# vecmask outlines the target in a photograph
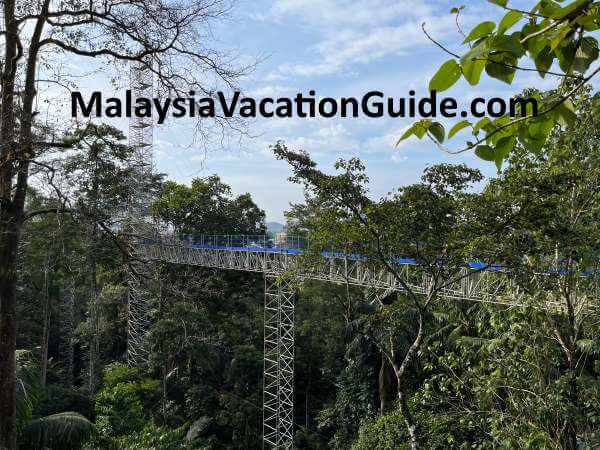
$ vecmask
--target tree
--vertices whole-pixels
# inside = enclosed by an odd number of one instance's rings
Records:
[[[34,109],[40,67],[61,53],[75,57],[104,58],[113,63],[135,61],[153,73],[159,82],[159,91],[164,97],[192,90],[209,93],[213,88],[206,83],[208,73],[229,87],[244,70],[232,66],[223,53],[201,45],[205,42],[204,33],[211,21],[224,15],[230,6],[227,1],[190,0],[183,2],[161,1],[73,1],[53,3],[49,0],[38,2],[7,0],[2,3],[4,26],[0,35],[3,42],[1,54],[2,66],[1,80],[0,145],[0,447],[14,449],[16,445],[15,408],[16,275],[18,247],[23,223],[26,218],[25,206],[30,170],[43,149],[58,145],[46,140],[46,136],[36,124],[37,113]],[[69,81],[69,73],[52,78],[50,83]],[[217,125],[227,127],[226,121],[217,118]]]
[[[559,343],[563,353],[563,371],[568,380],[568,401],[576,410],[582,401],[578,389],[578,375],[583,371],[587,340],[581,336],[593,322],[588,309],[596,307],[597,299],[585,289],[586,285],[594,283],[598,273],[600,200],[600,147],[597,135],[599,126],[597,117],[593,111],[593,100],[586,90],[572,99],[578,120],[565,132],[559,129],[552,130],[545,148],[535,156],[519,146],[510,157],[510,166],[497,180],[493,180],[486,189],[486,195],[492,197],[495,204],[503,204],[523,211],[513,228],[500,239],[510,243],[504,261],[519,272],[518,282],[525,290],[560,306],[563,313],[559,315],[549,312],[547,316],[554,337]],[[577,447],[577,424],[572,415],[564,415],[562,424],[563,448],[573,449]],[[535,277],[535,272],[542,270],[550,272],[546,277]]]
[[[249,193],[233,197],[230,187],[222,182],[216,174],[203,179],[194,179],[190,187],[172,182],[165,182],[157,199],[152,205],[151,209],[154,215],[166,223],[174,227],[177,233],[190,234],[236,234],[245,235],[262,234],[266,232],[265,219],[265,214],[253,201]]]
[[[66,140],[74,142],[74,149],[70,149],[68,156],[59,161],[61,172],[70,191],[63,194],[75,214],[79,215],[79,221],[82,226],[87,253],[86,257],[88,270],[89,299],[88,303],[89,317],[89,391],[94,392],[99,376],[100,333],[98,327],[98,264],[106,254],[106,240],[114,237],[113,231],[118,225],[119,213],[124,210],[126,199],[130,196],[132,188],[130,181],[131,168],[128,164],[132,155],[132,149],[121,142],[125,137],[118,129],[105,125],[88,124],[86,127],[74,130],[66,136]]]
[[[338,161],[335,167],[342,172],[338,175],[328,175],[318,170],[315,164],[305,152],[292,152],[279,142],[273,149],[278,158],[289,162],[293,171],[292,181],[303,184],[310,195],[317,197],[322,208],[312,220],[316,227],[310,241],[318,251],[321,246],[333,248],[346,254],[362,254],[373,264],[388,271],[403,290],[397,301],[390,304],[381,303],[381,309],[375,319],[370,336],[394,371],[397,399],[410,439],[411,449],[419,448],[419,431],[408,402],[411,379],[410,370],[416,363],[430,329],[427,324],[433,306],[439,301],[442,288],[465,278],[467,262],[473,259],[493,262],[495,249],[479,248],[476,244],[478,238],[494,229],[501,231],[505,223],[491,225],[485,208],[477,208],[478,204],[474,201],[479,195],[466,192],[468,187],[482,179],[480,171],[462,166],[437,165],[424,171],[421,183],[401,188],[390,196],[374,202],[367,195],[368,178],[360,160]],[[397,260],[399,256],[413,258],[415,262],[414,276],[430,280],[426,293],[422,295],[415,291],[402,275],[401,266]],[[408,313],[413,317],[407,331],[402,319]]]
[[[561,80],[558,90],[543,95],[535,94],[531,96],[538,103],[536,116],[531,105],[521,104],[515,117],[504,115],[498,119],[487,115],[475,124],[465,119],[458,122],[448,131],[448,139],[464,128],[470,127],[473,137],[463,149],[449,152],[455,153],[473,150],[482,159],[495,162],[499,168],[517,143],[531,152],[538,153],[556,124],[564,128],[574,123],[573,99],[600,71],[600,67],[593,67],[599,56],[598,41],[590,34],[600,28],[600,3],[592,0],[574,0],[561,4],[554,1],[538,1],[528,12],[511,6],[508,0],[487,0],[506,11],[499,23],[488,20],[479,23],[467,34],[460,27],[459,16],[464,7],[452,8],[451,13],[456,15],[457,28],[468,48],[462,55],[449,50],[428,34],[423,23],[423,30],[427,37],[452,57],[440,67],[429,83],[429,90],[441,92],[449,89],[462,77],[472,86],[479,84],[483,70],[489,77],[511,84],[517,71],[537,72],[540,77],[555,76]],[[398,142],[414,135],[420,139],[427,136],[441,147],[446,137],[445,127],[440,123],[428,119],[415,122],[400,138]],[[595,110],[600,102],[600,97],[595,97]],[[555,61],[559,66],[554,71]]]

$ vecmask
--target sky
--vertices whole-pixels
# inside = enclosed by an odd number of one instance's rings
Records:
[[[430,34],[458,53],[466,51],[449,10],[459,2],[441,0],[239,0],[227,19],[213,27],[214,45],[239,55],[240,61],[257,61],[252,74],[239,81],[245,95],[256,97],[294,96],[299,92],[316,91],[318,97],[359,97],[371,90],[383,91],[386,96],[405,97],[412,88],[421,96],[426,96],[429,79],[449,56],[428,40],[420,28],[424,21]],[[401,186],[418,181],[424,168],[435,163],[465,163],[481,169],[487,177],[496,173],[494,164],[481,161],[471,153],[449,155],[427,140],[408,139],[396,147],[396,140],[413,120],[385,118],[334,118],[256,119],[248,123],[248,134],[205,144],[193,138],[194,119],[175,119],[156,127],[154,135],[156,168],[172,180],[183,183],[216,173],[238,194],[249,192],[257,204],[266,211],[268,221],[284,222],[284,212],[291,202],[300,202],[303,198],[302,188],[289,182],[289,166],[275,159],[268,146],[282,140],[290,149],[308,151],[324,171],[330,171],[338,158],[359,157],[366,166],[370,181],[370,195],[377,198]],[[526,87],[551,88],[556,80],[541,78],[534,73],[518,74],[511,87],[497,80],[484,79],[480,85],[471,88],[463,79],[446,93],[463,102],[474,97],[509,97]],[[499,19],[503,11],[486,0],[471,0],[461,15],[461,26],[467,31],[482,20]],[[94,90],[107,81],[106,75],[95,73],[81,79],[81,91]],[[460,149],[467,135],[459,135],[450,144],[451,148]],[[513,1],[518,6],[531,7],[533,1]],[[454,122],[441,119],[446,125]],[[119,124],[126,129],[126,121]]]

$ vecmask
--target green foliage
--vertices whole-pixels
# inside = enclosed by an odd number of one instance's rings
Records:
[[[68,448],[71,449],[78,449],[92,437],[96,434],[96,427],[90,421],[80,414],[75,412],[63,412],[43,417],[29,421],[21,431],[20,448],[29,449],[51,449],[60,450]]]
[[[105,436],[120,436],[141,430],[153,413],[153,408],[158,402],[160,390],[160,384],[158,380],[140,377],[136,369],[129,368],[121,364],[115,363],[106,368],[104,374],[104,385],[96,396],[96,423],[101,434]]]
[[[16,394],[17,401],[16,406],[17,423],[20,428],[30,421],[33,417],[34,409],[43,393],[43,388],[40,381],[39,366],[33,362],[31,352],[20,350],[16,352],[17,365],[16,382],[17,385]]]
[[[443,63],[430,80],[429,90],[444,91],[454,85],[462,75],[470,85],[478,85],[483,71],[490,77],[511,85],[516,73],[533,65],[542,79],[550,73],[562,79],[556,92],[545,96],[531,95],[521,97],[537,99],[537,116],[526,103],[519,104],[513,117],[506,115],[500,118],[485,117],[485,126],[472,126],[473,141],[467,143],[465,150],[475,150],[475,154],[482,159],[495,162],[499,169],[517,142],[530,152],[538,153],[554,127],[559,124],[563,129],[574,124],[574,116],[571,112],[573,99],[600,70],[591,66],[599,57],[598,41],[592,34],[600,28],[600,4],[592,0],[575,0],[560,3],[544,0],[537,2],[528,12],[515,7],[506,0],[489,1],[506,11],[499,23],[487,20],[478,24],[466,34],[463,41],[468,47],[462,55],[452,53],[444,48],[453,58]],[[398,142],[413,136],[421,139],[426,135],[439,145],[444,142],[445,130],[442,124],[428,120],[421,120],[414,123],[400,138]],[[452,126],[449,139],[467,124],[463,120]],[[458,17],[465,5],[452,9],[450,14],[455,14],[458,26]],[[559,72],[552,72],[554,65],[558,65]],[[477,132],[481,128],[486,133],[482,136]]]
[[[164,183],[159,197],[152,205],[152,213],[164,221],[173,225],[178,232],[185,233],[224,234],[262,234],[266,231],[264,211],[258,208],[248,193],[233,197],[229,186],[223,183],[217,175],[213,175],[204,179],[194,179],[190,187],[172,182]]]
[[[115,447],[119,450],[137,450],[142,448],[148,450],[185,450],[190,449],[201,450],[206,447],[200,447],[187,443],[185,439],[186,433],[186,427],[181,427],[176,429],[172,429],[164,426],[158,426],[153,423],[147,423],[142,430],[120,437],[115,440]]]
[[[349,343],[345,357],[346,365],[342,370],[336,382],[336,396],[333,402],[320,411],[317,419],[320,432],[332,436],[328,444],[328,448],[337,449],[347,449],[355,439],[362,421],[374,414],[375,380],[375,375],[372,363],[372,347],[362,336],[358,336]]]
[[[392,411],[394,412],[373,418],[365,423],[360,429],[357,441],[351,447],[352,450],[385,450],[392,449],[405,450],[409,448],[408,437],[404,423],[404,419],[398,410]]]
[[[484,449],[493,446],[492,442],[485,439],[485,434],[480,427],[479,423],[467,417],[455,415],[420,413],[418,417],[419,426],[422,430],[423,439],[420,444],[424,448],[434,450],[457,449]],[[365,422],[360,430],[358,438],[352,446],[352,450],[392,449],[406,450],[410,448],[409,439],[402,414],[397,409],[387,414],[373,418]]]
[[[433,77],[430,82],[429,87],[430,90],[436,90],[441,92],[449,88],[456,82],[460,79],[461,73],[461,69],[457,62],[453,58],[442,65],[437,73]]]
[[[17,421],[19,432],[19,448],[28,449],[44,449],[61,450],[65,448],[78,449],[96,434],[96,426],[78,412],[62,412],[65,405],[54,405],[54,410],[60,412],[48,415],[42,414],[40,418],[39,405],[49,394],[42,385],[40,379],[40,371],[38,365],[32,362],[31,353],[27,351],[17,351]]]
[[[522,304],[514,307],[445,301],[444,297],[391,293],[381,296],[357,287],[306,281],[300,284],[295,319],[295,449],[410,448],[407,421],[413,422],[420,448],[442,449],[491,448],[597,448],[600,444],[600,333],[597,312],[581,307],[598,303],[597,296],[586,296],[572,287],[586,284],[597,273],[600,236],[600,147],[598,143],[597,97],[586,90],[559,109],[561,119],[572,124],[566,131],[546,122],[531,123],[527,147],[515,136],[500,133],[492,145],[481,143],[477,153],[499,165],[507,157],[511,163],[481,190],[472,189],[483,180],[480,172],[463,165],[439,165],[427,168],[419,182],[399,188],[379,200],[369,195],[369,179],[360,160],[337,161],[334,176],[321,171],[307,154],[278,146],[275,152],[293,166],[293,180],[307,187],[306,203],[293,205],[287,216],[290,233],[308,235],[314,250],[333,249],[370,257],[372,270],[389,270],[390,255],[414,258],[419,264],[410,266],[411,285],[420,286],[426,276],[436,277],[440,284],[463,271],[466,260],[494,261],[511,269],[505,273],[519,289],[519,298],[502,295],[498,300]],[[90,219],[82,212],[102,196],[87,196],[94,171],[88,154],[80,160],[86,171],[76,189],[81,213],[62,217],[40,214],[28,222],[20,274],[23,282],[19,341],[29,348],[38,347],[44,324],[39,320],[40,298],[45,293],[52,300],[47,388],[41,388],[37,352],[18,353],[18,406],[20,442],[24,448],[78,448],[94,430],[82,416],[94,417],[89,404],[94,400],[98,432],[86,446],[90,448],[216,448],[247,449],[261,448],[264,280],[258,275],[163,264],[153,268],[160,283],[150,284],[152,321],[147,337],[149,360],[143,371],[121,364],[125,349],[127,288],[118,251],[103,233],[97,234],[97,297],[88,303],[91,278],[86,270]],[[237,197],[215,176],[188,186],[166,183],[155,207],[156,215],[185,233],[209,227],[216,233],[231,231],[234,222],[241,232],[262,232],[263,214],[248,196]],[[100,336],[100,361],[107,364],[101,390],[94,397],[87,388],[87,353],[93,336]],[[75,282],[74,333],[65,333],[55,319],[62,318],[66,280]],[[479,29],[485,40],[518,26],[518,14],[511,10],[489,35],[485,25]],[[423,331],[420,347],[400,377],[397,369],[414,340],[420,323]],[[449,139],[468,127],[486,133],[494,123],[486,118],[474,124],[464,120],[448,132]],[[434,122],[422,122],[412,132],[444,140],[446,131]],[[73,378],[68,380],[60,358],[66,341],[74,345]],[[30,211],[58,206],[52,200],[33,192]],[[112,220],[113,194],[98,202],[98,213]],[[311,252],[298,260],[303,270],[324,262]],[[98,307],[98,327],[89,326],[90,306]],[[117,180],[107,181],[101,191],[119,192]],[[470,67],[473,81],[484,72],[474,65]],[[533,277],[538,268],[548,268],[547,277]],[[514,43],[499,38],[497,44],[510,48]],[[547,311],[539,306],[545,301],[557,306]],[[557,93],[530,93],[544,98]],[[555,272],[566,274],[559,284]]]

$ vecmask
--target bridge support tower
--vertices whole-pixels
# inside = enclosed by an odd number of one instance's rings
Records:
[[[130,241],[134,259],[127,266],[128,285],[129,289],[128,308],[127,363],[133,367],[145,366],[148,359],[148,351],[145,344],[147,330],[149,324],[150,296],[148,285],[153,276],[151,268],[147,262],[141,260],[135,252],[136,246],[135,241],[152,232],[152,226],[149,217],[149,207],[152,200],[152,193],[151,184],[153,169],[153,117],[134,117],[130,118],[129,131],[129,144],[133,151],[131,165],[130,196],[128,200],[126,232],[130,235]],[[132,62],[130,69],[130,87],[133,99],[140,98],[153,98],[153,84],[152,61],[148,60]]]
[[[295,295],[289,279],[282,275],[275,275],[265,274],[264,334],[263,417],[263,449],[291,449],[293,442],[293,399],[294,363],[294,323]]]

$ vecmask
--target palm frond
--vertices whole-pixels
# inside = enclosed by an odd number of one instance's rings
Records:
[[[600,355],[600,341],[592,339],[581,339],[576,342],[577,348],[583,353],[589,355]]]
[[[36,449],[45,448],[58,450],[67,448],[72,449],[80,448],[82,444],[89,440],[96,432],[95,425],[79,413],[75,412],[65,412],[51,415],[30,421],[23,428],[21,434],[21,448],[26,449]]]
[[[39,368],[33,361],[33,357],[29,351],[18,350],[16,356],[16,403],[17,421],[19,425],[23,424],[30,420],[35,406],[43,392],[43,387],[41,383]]]

